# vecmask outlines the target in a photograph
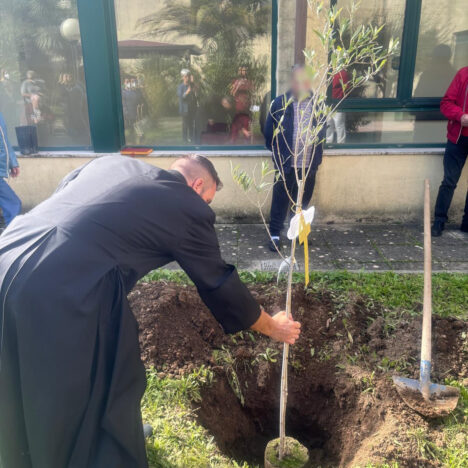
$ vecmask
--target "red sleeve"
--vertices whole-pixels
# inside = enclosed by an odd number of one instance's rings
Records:
[[[455,76],[441,102],[440,108],[445,117],[450,120],[454,120],[460,122],[463,114],[464,113],[462,109],[457,103],[457,99],[460,94],[462,85],[461,80],[461,74],[457,73]]]

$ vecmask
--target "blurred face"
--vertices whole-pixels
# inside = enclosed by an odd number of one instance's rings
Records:
[[[184,75],[183,74],[182,80],[183,78],[183,83],[185,84],[189,84],[190,80],[190,75],[188,74]]]
[[[222,106],[226,109],[230,109],[232,107],[230,101],[225,97],[224,97],[221,102]]]
[[[239,75],[242,77],[246,77],[247,75],[247,68],[245,67],[240,67],[238,71]]]
[[[291,90],[294,96],[294,97],[298,98],[309,93],[311,90],[311,84],[306,72],[304,69],[298,69],[293,72],[291,79]]]

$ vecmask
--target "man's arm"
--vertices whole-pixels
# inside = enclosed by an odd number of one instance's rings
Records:
[[[212,219],[201,219],[192,223],[186,234],[173,253],[175,259],[194,282],[202,299],[224,329],[226,333],[232,333],[251,328],[277,340],[293,344],[299,335],[300,325],[281,313],[272,317],[261,309],[246,287],[241,281],[236,270],[232,265],[228,265],[222,260]]]
[[[447,119],[456,121],[461,122],[464,113],[462,108],[456,104],[457,98],[460,92],[460,89],[462,85],[461,80],[461,76],[459,72],[455,76],[446,93],[442,99],[440,107],[441,111]]]

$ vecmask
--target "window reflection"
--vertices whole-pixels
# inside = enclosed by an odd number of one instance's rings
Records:
[[[448,8],[445,3],[438,0],[423,0],[422,5],[421,16],[413,91],[414,97],[442,97],[459,68],[468,65],[468,10],[466,0],[453,0]]]
[[[370,25],[377,27],[383,26],[380,36],[380,42],[383,47],[387,49],[390,39],[397,39],[401,42],[404,22],[405,0],[367,0],[364,2],[357,3],[357,9],[353,12],[350,10],[355,0],[338,0],[338,7],[343,9],[342,13],[343,17],[350,17],[355,24],[354,27],[361,24]],[[395,98],[397,95],[397,88],[399,72],[399,58],[395,57],[391,60],[389,60],[385,67],[367,83],[354,91],[351,97],[358,98]],[[367,63],[354,67],[359,77],[367,68]],[[353,69],[346,71],[352,73]]]
[[[425,112],[343,112],[346,128],[346,134],[342,143],[347,144],[365,145],[370,144],[411,144],[416,143],[421,144],[440,143],[445,141],[445,137],[447,120],[438,112],[431,113]]]
[[[205,0],[200,2],[155,0],[140,0],[137,9],[131,0],[118,0],[115,2],[122,87],[122,96],[127,144],[137,144],[169,146],[190,145],[264,145],[261,129],[262,105],[270,89],[271,39],[271,0],[226,0],[219,2]]]
[[[88,115],[80,41],[80,34],[75,1],[59,2],[53,1],[41,2],[40,8],[32,8],[29,2],[8,2],[0,0],[2,35],[0,41],[0,108],[6,120],[11,141],[26,153],[37,150],[37,145],[54,147],[65,146],[90,146]],[[34,141],[31,147],[31,137]]]

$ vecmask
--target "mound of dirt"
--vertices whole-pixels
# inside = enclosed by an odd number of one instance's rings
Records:
[[[391,374],[396,373],[417,379],[421,329],[420,318],[391,315],[377,307],[367,307],[363,298],[351,297],[344,303],[328,293],[312,293],[297,284],[293,297],[295,316],[302,324],[302,335],[296,345],[291,348],[287,432],[311,450],[311,466],[365,466],[368,462],[397,461],[400,467],[430,466],[426,460],[420,459],[416,438],[410,436],[412,429],[423,427],[437,439],[436,423],[426,420],[406,407],[399,397],[391,381]],[[214,436],[220,448],[228,454],[241,460],[261,461],[266,443],[277,436],[281,346],[256,333],[246,332],[227,337],[198,297],[194,287],[161,283],[139,284],[129,297],[132,308],[139,322],[142,357],[146,364],[168,375],[177,376],[203,364],[211,367],[217,375],[214,385],[204,388],[198,411],[199,420]],[[468,351],[466,338],[468,323],[460,320],[434,318],[434,361],[433,380],[439,382],[449,377],[462,381],[468,377]],[[284,308],[285,294],[274,286],[262,285],[251,290],[258,300],[271,314]]]

